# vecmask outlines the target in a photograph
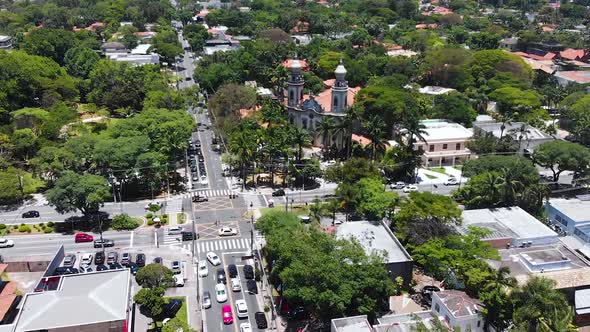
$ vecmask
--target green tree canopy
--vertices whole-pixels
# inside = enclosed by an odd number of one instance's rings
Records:
[[[156,263],[152,263],[145,266],[138,271],[135,277],[136,280],[139,285],[145,288],[156,288],[167,287],[173,280],[173,274],[171,270],[164,266]]]
[[[30,173],[13,167],[9,167],[5,169],[0,169],[0,184],[3,189],[0,193],[0,202],[13,202],[24,198],[28,195],[34,193],[44,185],[43,181],[37,179]]]
[[[77,77],[82,78],[88,78],[89,74],[95,66],[100,59],[99,55],[93,50],[87,47],[75,47],[68,50],[65,54],[64,58],[64,62],[65,66],[70,74]]]
[[[107,180],[100,176],[89,174],[77,174],[71,171],[65,171],[59,179],[55,182],[55,186],[47,191],[46,196],[49,202],[59,213],[63,213],[79,211],[86,215],[87,214],[98,211],[101,205],[110,195],[110,190],[107,184]]]
[[[540,166],[551,170],[553,174],[553,181],[557,182],[561,173],[566,170],[575,172],[579,174],[587,172],[590,161],[590,153],[587,148],[579,144],[560,140],[556,140],[552,141],[546,142],[536,147],[532,156],[533,162]]]

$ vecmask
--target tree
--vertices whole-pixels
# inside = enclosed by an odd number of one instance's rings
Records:
[[[225,127],[227,123],[230,129],[232,122],[235,126],[236,121],[241,117],[240,112],[241,109],[249,109],[255,106],[257,97],[256,92],[253,88],[244,85],[232,84],[225,84],[219,88],[215,94],[209,99],[209,108],[218,120],[216,122]],[[228,127],[226,127],[227,132]]]
[[[60,29],[43,28],[41,29],[35,29],[25,36],[21,47],[30,54],[48,57],[61,65],[64,65],[64,57],[68,50],[74,47],[76,43],[74,35],[71,31]]]
[[[332,166],[328,167],[325,172],[325,180],[336,183],[346,183],[354,185],[361,179],[366,177],[373,178],[379,178],[381,175],[379,170],[374,163],[372,163],[362,158],[351,158],[345,162]]]
[[[31,173],[13,167],[9,167],[5,169],[0,169],[0,185],[2,189],[0,192],[0,202],[8,203],[23,199],[28,195],[34,193],[43,186],[43,181],[40,180],[33,177]]]
[[[513,298],[515,308],[513,318],[516,327],[525,331],[537,331],[541,330],[541,325],[547,324],[550,330],[557,331],[554,323],[564,316],[571,318],[569,312],[570,308],[564,296],[559,290],[555,289],[555,281],[543,277],[531,276],[526,284],[512,293],[511,297]]]
[[[366,29],[362,28],[358,28],[353,31],[353,32],[350,38],[353,45],[364,46],[368,46],[372,42],[372,38],[368,31]]]
[[[184,25],[183,34],[189,43],[193,51],[199,51],[203,49],[206,40],[210,38],[210,35],[207,30],[203,25],[199,24],[187,24],[189,25]]]
[[[572,171],[577,174],[586,173],[590,162],[590,153],[587,148],[579,144],[565,141],[555,140],[553,141],[546,142],[536,147],[532,156],[532,159],[534,163],[542,167],[550,169],[553,174],[553,181],[557,182],[561,173],[566,170]]]
[[[137,218],[134,218],[124,213],[114,216],[111,223],[111,227],[116,230],[132,230],[140,226],[140,223]]]
[[[85,47],[75,47],[68,50],[65,54],[64,58],[64,62],[65,66],[70,74],[77,77],[82,78],[88,78],[89,74],[100,59],[99,55],[93,50],[89,48]]]
[[[187,332],[197,332],[189,326],[186,322],[182,321],[176,317],[166,323],[163,327],[161,331],[162,332],[180,332],[178,331]]]
[[[357,205],[358,207],[357,212],[362,215],[368,220],[380,220],[391,217],[396,206],[399,198],[396,193],[385,191],[385,186],[380,178],[363,178],[357,183],[358,189]]]
[[[165,301],[163,296],[165,292],[163,288],[141,288],[134,296],[134,301],[141,306],[140,309],[145,315],[151,318],[155,324],[158,319],[163,312],[163,309],[165,305]],[[147,266],[138,271],[138,274],[147,267]]]
[[[387,142],[386,141],[386,134],[387,132],[386,125],[383,119],[376,115],[374,115],[362,124],[365,133],[367,137],[370,141],[371,153],[371,160],[374,161],[377,155],[377,153],[381,153],[385,150]]]
[[[85,215],[98,211],[101,205],[110,196],[110,192],[106,179],[100,176],[89,174],[77,174],[71,171],[65,171],[59,179],[55,182],[55,186],[47,191],[46,197],[50,204],[60,213],[75,212],[77,209]]]
[[[479,32],[470,35],[467,43],[470,48],[475,50],[490,49],[497,49],[501,38],[499,35],[487,32]]]
[[[426,192],[413,192],[408,196],[400,201],[399,210],[394,217],[393,230],[397,233],[401,240],[410,245],[415,246],[423,244],[432,238],[452,234],[454,233],[452,227],[461,223],[461,211],[458,206],[450,197]]]
[[[541,104],[541,97],[536,92],[529,90],[523,90],[513,87],[503,87],[496,90],[490,94],[490,98],[498,103],[499,112],[503,114],[515,114],[514,118],[521,118],[534,110],[540,108]]]
[[[434,98],[434,106],[432,110],[432,114],[433,118],[438,118],[447,119],[464,125],[471,128],[472,122],[476,119],[477,113],[471,106],[468,101],[459,94],[452,93],[452,94],[439,95]]]
[[[173,274],[171,270],[164,266],[156,263],[152,263],[147,265],[139,270],[136,275],[135,278],[139,285],[145,288],[159,288],[168,286],[173,280]]]

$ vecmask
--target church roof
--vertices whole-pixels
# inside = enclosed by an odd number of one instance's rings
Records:
[[[309,70],[309,65],[306,60],[300,59],[287,59],[281,64],[288,69],[291,69],[293,65],[295,60],[296,60],[299,62],[300,66],[301,69],[305,71]]]
[[[322,107],[325,112],[331,112],[331,89],[327,89],[316,95],[315,99]],[[359,87],[355,87],[351,88],[348,88],[347,95],[347,105],[352,106],[354,103],[354,99],[357,93],[361,88]]]

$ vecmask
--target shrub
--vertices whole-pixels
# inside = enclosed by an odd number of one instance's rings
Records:
[[[26,232],[29,233],[32,231],[30,226],[23,224],[22,224],[18,227],[18,231],[22,233]]]
[[[45,225],[43,222],[38,224],[40,227],[44,227]]]
[[[55,223],[53,222],[48,222],[47,225],[49,227],[53,227]]]
[[[148,227],[149,226],[155,225],[154,224],[153,218],[152,220],[151,218],[147,220]]]
[[[146,218],[149,219],[153,218],[153,213],[150,212],[146,214]]]
[[[161,219],[168,220],[168,214],[163,214],[162,216],[161,214]]]
[[[47,227],[44,229],[44,233],[53,233],[54,229],[53,231],[53,228]]]
[[[116,230],[132,230],[136,228],[140,225],[139,221],[135,218],[131,217],[127,214],[121,214],[113,217],[111,224],[111,227]]]
[[[0,224],[0,230],[6,229],[8,227],[4,224]]]

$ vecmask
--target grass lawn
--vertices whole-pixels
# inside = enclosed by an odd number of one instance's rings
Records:
[[[171,299],[178,299],[182,300],[182,306],[179,310],[175,317],[176,318],[185,323],[188,325],[188,314],[186,297],[182,296],[176,296],[172,297],[166,297],[164,298],[168,300]],[[160,329],[163,326],[161,321],[157,321],[157,325]],[[153,324],[154,323],[150,324],[150,329],[154,328]]]
[[[427,174],[425,174],[426,177],[430,179],[437,179],[438,177],[433,175]]]
[[[431,167],[433,168],[428,168],[428,170],[432,171],[446,175],[448,174],[446,173],[444,168],[440,167]]]
[[[292,208],[290,204],[289,207],[289,212],[293,212],[294,214],[301,215],[309,215],[309,207],[304,205],[298,205],[294,204]],[[285,206],[283,205],[281,206],[276,206],[272,208],[262,208],[260,209],[262,216],[270,211],[277,211],[284,212],[285,210]]]

